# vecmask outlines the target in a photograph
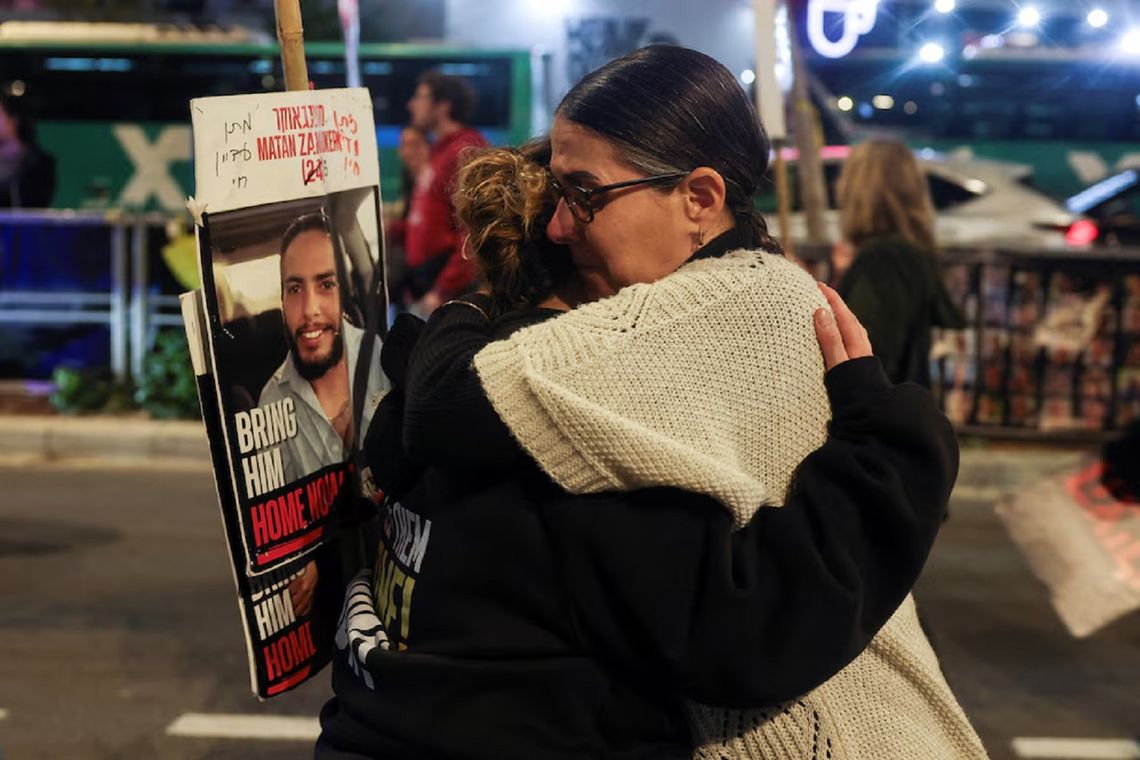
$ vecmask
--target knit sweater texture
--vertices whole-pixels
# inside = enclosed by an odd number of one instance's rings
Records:
[[[729,509],[737,526],[746,524],[759,506],[779,507],[798,463],[825,441],[830,414],[811,314],[824,303],[813,280],[791,262],[761,251],[737,251],[718,258],[693,261],[657,283],[627,287],[616,295],[515,333],[510,339],[487,346],[474,361],[487,396],[518,441],[556,482],[575,494],[670,485],[710,495]],[[936,657],[919,626],[913,599],[909,595],[866,650],[844,669],[817,689],[777,709],[744,711],[689,704],[688,712],[698,745],[694,757],[865,760],[888,758],[983,758],[987,755],[945,680]]]
[[[718,258],[696,260],[658,283],[628,286],[617,295],[523,330],[480,351],[474,363],[493,406],[527,452],[558,484],[576,494],[667,485],[712,496],[729,508],[738,526],[746,523],[759,504],[779,506],[795,466],[823,443],[831,413],[823,381],[824,367],[814,335],[812,311],[826,304],[813,280],[792,263],[761,251],[737,251]]]

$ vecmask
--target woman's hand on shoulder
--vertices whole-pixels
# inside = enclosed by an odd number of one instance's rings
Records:
[[[825,297],[831,309],[831,314],[827,309],[819,308],[814,314],[815,330],[824,357],[825,370],[829,370],[846,361],[872,355],[873,351],[866,330],[834,289],[820,282],[818,286]]]

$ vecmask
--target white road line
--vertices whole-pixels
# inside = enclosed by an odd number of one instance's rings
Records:
[[[955,487],[950,498],[974,501],[986,501],[995,502],[1001,499],[1008,494],[1016,490],[1015,487],[1004,488],[992,486],[980,486],[960,485]]]
[[[180,716],[166,728],[166,735],[176,736],[209,738],[299,741],[315,741],[320,733],[319,720],[314,717],[301,717],[266,715],[216,714],[188,713]]]
[[[1012,747],[1018,757],[1030,759],[1054,760],[1140,760],[1140,742],[1130,739],[1084,739],[1037,737],[1013,738]]]

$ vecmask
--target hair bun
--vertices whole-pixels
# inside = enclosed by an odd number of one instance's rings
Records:
[[[468,234],[467,243],[482,276],[491,288],[496,312],[527,305],[549,290],[556,265],[549,253],[543,226],[555,206],[548,173],[539,160],[550,151],[547,143],[528,144],[521,149],[495,148],[472,151],[461,157],[463,164],[458,174],[453,200],[458,218]]]

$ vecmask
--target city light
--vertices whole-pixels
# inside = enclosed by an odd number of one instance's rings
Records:
[[[869,33],[874,28],[877,17],[879,0],[807,0],[807,35],[812,48],[821,55],[828,58],[842,58],[853,51],[860,37]],[[825,17],[829,16],[833,19],[841,14],[843,18],[840,28],[842,32],[838,38],[833,38],[825,23]]]
[[[919,59],[926,63],[932,64],[941,62],[945,56],[945,50],[940,44],[932,42],[923,45],[919,52]]]
[[[937,12],[944,14],[952,13],[956,8],[956,0],[936,0],[934,7]]]
[[[1133,28],[1125,33],[1120,41],[1120,48],[1123,53],[1130,55],[1140,55],[1140,28]]]
[[[906,114],[911,115],[915,115],[918,110],[918,106],[916,102],[912,101],[907,101],[904,105],[903,109]]]
[[[842,96],[836,101],[836,105],[839,110],[845,112],[851,111],[854,107],[854,102],[852,98],[846,96]]]
[[[1034,27],[1038,26],[1041,20],[1041,13],[1037,7],[1029,5],[1024,7],[1019,10],[1017,20],[1019,25],[1023,27]]]
[[[741,73],[740,78],[741,82],[745,85],[750,85],[755,82],[756,77],[754,71],[750,69],[746,69]]]
[[[881,110],[889,110],[893,108],[895,103],[894,98],[889,95],[877,95],[872,99],[872,103],[875,108]]]
[[[1094,28],[1102,28],[1108,24],[1109,16],[1107,12],[1100,8],[1095,8],[1089,12],[1087,19],[1087,23]]]

